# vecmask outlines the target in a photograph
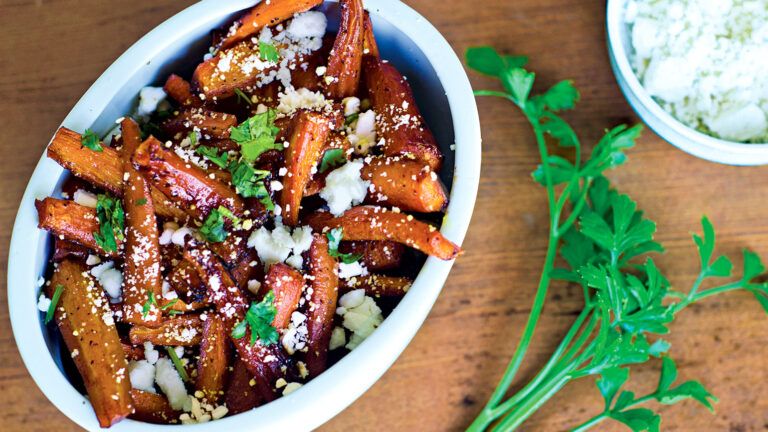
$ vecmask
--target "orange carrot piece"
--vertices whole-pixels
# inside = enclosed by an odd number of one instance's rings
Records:
[[[333,327],[333,320],[337,305],[339,279],[337,275],[338,264],[334,258],[330,256],[328,249],[328,242],[325,236],[320,234],[315,234],[308,254],[312,293],[309,301],[312,306],[308,312],[307,322],[308,334],[306,364],[310,376],[315,377],[324,371],[327,366],[327,356],[329,343]]]
[[[369,14],[366,10],[365,14],[365,18],[363,28],[363,52],[364,56],[371,56],[377,59],[381,58],[378,46],[374,35],[372,22]]]
[[[202,105],[202,102],[199,98],[192,94],[190,83],[181,77],[175,74],[171,74],[166,81],[163,88],[170,98],[182,107],[196,107]]]
[[[117,251],[107,252],[99,246],[94,238],[94,233],[99,232],[99,223],[95,209],[83,206],[71,201],[52,198],[49,197],[35,202],[39,220],[38,227],[49,231],[54,235],[81,245],[95,251],[101,255],[115,258],[119,256]],[[118,252],[122,248],[123,240],[116,238]]]
[[[180,413],[172,409],[166,397],[162,395],[136,389],[131,389],[130,393],[132,398],[135,410],[133,414],[129,415],[129,418],[147,423],[160,424],[166,424],[177,423]]]
[[[272,326],[279,330],[287,328],[291,318],[291,314],[296,310],[304,287],[304,279],[301,273],[286,264],[281,263],[277,263],[270,266],[265,278],[262,292],[266,292],[273,291],[275,298],[274,304],[277,310],[277,312],[272,322]]]
[[[270,0],[269,2],[265,1],[260,2],[245,15],[237,21],[233,28],[234,28],[221,43],[221,48],[226,49],[246,39],[262,30],[264,27],[276,25],[294,16],[295,14],[306,11],[322,3],[322,0]]]
[[[360,262],[370,271],[378,271],[396,268],[400,266],[405,248],[405,246],[399,243],[391,241],[342,241],[339,247],[339,251],[343,253],[361,254]]]
[[[262,403],[262,398],[255,386],[255,382],[251,374],[243,361],[236,359],[225,394],[225,402],[228,409],[228,413],[232,415],[248,411],[258,406]]]
[[[202,337],[202,329],[203,323],[198,315],[185,315],[180,317],[164,320],[158,327],[154,328],[136,325],[132,327],[129,332],[129,338],[132,344],[138,345],[147,342],[151,342],[156,345],[167,346],[194,346],[200,344]]]
[[[218,402],[223,395],[224,385],[230,363],[230,342],[223,322],[219,316],[209,316],[203,324],[202,338],[198,363],[198,374],[195,383],[195,387],[198,391],[202,391],[208,403]]]
[[[169,135],[172,136],[188,133],[196,128],[205,136],[215,139],[228,139],[230,135],[230,128],[237,126],[237,119],[235,115],[226,113],[217,112],[202,108],[189,108],[182,111],[176,116],[165,121],[160,127]]]
[[[361,177],[372,182],[373,190],[369,191],[365,202],[397,207],[402,210],[426,213],[443,211],[448,202],[445,188],[436,173],[427,165],[421,162],[400,157],[394,158],[375,158],[371,163],[366,163],[361,171]]]
[[[330,55],[324,81],[326,92],[331,98],[338,99],[356,95],[359,86],[363,53],[364,25],[365,17],[362,0],[341,0],[341,17],[340,28]]]
[[[408,278],[371,274],[371,275],[341,280],[340,289],[342,293],[361,288],[365,290],[366,295],[373,297],[401,297],[405,295],[412,285],[413,281]]]

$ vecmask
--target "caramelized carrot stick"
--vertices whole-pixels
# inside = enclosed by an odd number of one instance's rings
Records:
[[[72,261],[62,261],[56,268],[50,284],[46,289],[47,296],[51,297],[58,286],[63,287],[54,315],[63,339],[84,382],[88,395],[101,427],[109,427],[129,415],[134,410],[130,393],[131,386],[127,371],[128,364],[104,293],[91,278],[85,265]]]
[[[328,249],[328,241],[324,235],[315,234],[308,254],[312,293],[310,300],[311,307],[308,312],[307,326],[308,330],[307,352],[306,363],[310,376],[315,377],[324,371],[327,366],[327,355],[330,338],[333,327],[333,319],[337,304],[339,279],[337,275],[338,264],[330,255]]]
[[[363,52],[364,56],[371,56],[377,59],[381,58],[378,46],[374,35],[372,22],[369,14],[366,10],[365,14],[365,18],[363,26]]]
[[[277,263],[270,266],[264,281],[262,292],[266,292],[273,291],[275,298],[274,304],[277,310],[277,312],[272,322],[272,326],[279,330],[287,328],[290,321],[291,315],[297,308],[304,286],[304,280],[302,274],[288,265],[281,263]]]
[[[370,271],[376,271],[392,269],[400,266],[405,248],[405,246],[399,243],[391,241],[343,241],[339,247],[339,251],[343,253],[361,254],[361,263]]]
[[[204,136],[216,139],[227,139],[230,135],[230,128],[237,126],[237,119],[235,115],[213,111],[201,108],[188,108],[180,113],[176,116],[165,121],[161,126],[166,133],[171,136],[181,133],[185,134],[195,129],[199,129]]]
[[[357,206],[347,211],[338,218],[327,212],[317,212],[308,216],[307,222],[314,230],[319,231],[329,228],[343,228],[343,240],[392,240],[444,260],[454,259],[461,251],[459,247],[447,239],[434,227],[418,220],[409,215],[373,206]]]
[[[132,388],[130,392],[135,410],[133,414],[129,415],[129,418],[147,423],[160,424],[168,424],[176,422],[180,414],[172,409],[166,397],[162,395]]]
[[[357,289],[365,289],[366,295],[374,297],[401,297],[406,294],[412,285],[413,281],[408,278],[372,274],[371,275],[341,280],[340,292],[346,292]]]
[[[288,174],[283,178],[283,189],[280,196],[280,204],[283,210],[284,224],[294,226],[298,221],[301,200],[306,186],[310,179],[312,167],[316,165],[321,156],[321,152],[329,135],[330,128],[328,118],[318,113],[306,111],[302,111],[295,120],[289,146],[286,153],[285,166]]]
[[[223,322],[219,316],[209,316],[204,323],[198,363],[198,374],[195,384],[195,388],[203,393],[208,403],[218,402],[223,394],[224,386],[230,362],[230,342]]]
[[[362,0],[341,0],[341,19],[340,28],[330,55],[324,81],[327,94],[332,98],[339,99],[355,95],[359,86],[363,51],[363,40],[365,15]]]
[[[131,156],[141,142],[139,126],[129,118],[125,118],[121,124],[123,147],[121,151],[124,172],[123,205],[126,223],[125,266],[123,272],[123,316],[125,321],[131,324],[139,324],[147,326],[157,326],[163,317],[157,305],[152,305],[146,314],[142,314],[142,306],[148,302],[150,293],[156,298],[160,298],[162,293],[161,259],[158,238],[158,228],[153,201],[149,191],[149,187],[143,176],[132,166]]]
[[[232,415],[248,411],[260,405],[263,400],[255,387],[256,383],[243,361],[236,359],[229,381],[225,395],[225,401],[229,414]]]
[[[271,0],[260,2],[244,16],[239,20],[220,45],[222,49],[228,48],[269,26],[273,26],[294,16],[295,14],[306,11],[322,3],[322,0]]]
[[[100,153],[82,147],[80,134],[63,127],[57,131],[47,151],[47,156],[54,160],[77,177],[85,180],[118,196],[122,195],[123,189],[123,177],[122,162],[116,150],[105,145]],[[186,214],[180,209],[172,204],[163,194],[151,186],[151,195],[157,214],[163,217],[180,221],[186,219]]]
[[[95,209],[83,206],[70,201],[56,199],[48,197],[41,201],[37,199],[35,203],[39,220],[38,227],[49,231],[56,236],[84,246],[104,256],[115,258],[119,256],[118,251],[107,252],[99,246],[94,238],[94,233],[99,232],[99,223]],[[117,250],[122,248],[123,241],[116,237]]]
[[[90,253],[89,249],[79,244],[67,240],[63,240],[59,237],[55,237],[54,242],[54,253],[52,259],[55,263],[66,259],[81,260],[86,260]]]
[[[192,94],[190,83],[181,77],[175,74],[171,74],[168,78],[163,88],[170,98],[177,102],[182,107],[196,107],[201,105],[202,103],[199,98]]]
[[[398,207],[403,210],[425,213],[443,211],[447,204],[447,196],[445,188],[439,178],[431,168],[422,162],[398,157],[392,158],[376,158],[372,162],[365,164],[361,172],[361,177],[372,182],[373,190],[369,192],[366,198],[366,202]]]
[[[202,337],[202,327],[203,323],[198,315],[187,315],[176,318],[165,320],[158,327],[154,328],[136,325],[132,327],[129,332],[129,338],[132,344],[142,344],[145,342],[151,342],[156,345],[167,346],[194,346],[200,344]]]
[[[434,137],[425,122],[418,109],[409,84],[391,63],[387,63],[367,55],[363,62],[363,70],[373,109],[377,114],[377,122],[376,126],[377,134],[384,139],[383,151],[386,156],[407,156],[427,164],[435,171],[439,171],[443,156]]]
[[[165,150],[162,145],[157,139],[150,137],[140,145],[134,154],[133,159],[134,165],[145,174],[149,181],[158,189],[187,211],[189,215],[198,220],[203,221],[211,211],[222,205],[231,211],[235,216],[242,217],[245,210],[245,205],[242,199],[228,186],[216,180],[209,178],[206,172],[196,166],[188,164],[173,152]]]

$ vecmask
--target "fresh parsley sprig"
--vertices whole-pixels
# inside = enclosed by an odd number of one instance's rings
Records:
[[[263,41],[259,41],[259,54],[261,59],[268,62],[277,63],[280,59],[279,51],[274,44],[267,42]]]
[[[279,338],[279,334],[272,324],[277,311],[274,305],[275,296],[273,292],[269,291],[260,302],[252,302],[245,316],[245,319],[237,324],[233,329],[231,334],[233,338],[238,339],[243,338],[246,334],[249,326],[251,331],[250,336],[250,344],[253,345],[258,341],[267,346],[277,343]]]
[[[124,240],[124,225],[125,215],[120,200],[101,193],[97,197],[97,204],[96,211],[99,224],[99,232],[93,233],[94,239],[99,247],[100,247],[106,252],[117,252],[117,240]]]
[[[230,220],[235,225],[239,224],[241,220],[233,214],[230,210],[220,205],[217,209],[213,209],[208,215],[199,230],[200,235],[207,241],[213,243],[219,243],[224,241],[228,235],[225,225],[225,218]]]
[[[634,145],[642,128],[620,126],[608,131],[586,157],[575,131],[560,116],[560,112],[573,108],[580,97],[571,81],[561,81],[540,94],[531,94],[536,75],[524,69],[527,58],[501,55],[488,46],[467,50],[467,63],[473,69],[499,79],[505,91],[477,90],[476,95],[500,97],[515,103],[532,126],[542,162],[532,174],[533,179],[545,187],[549,210],[549,240],[543,268],[529,318],[511,361],[490,399],[468,430],[513,431],[570,381],[587,377],[599,377],[597,385],[606,402],[603,411],[573,430],[583,431],[609,418],[623,423],[634,431],[657,431],[662,419],[650,409],[635,407],[652,399],[667,405],[692,398],[711,409],[715,398],[696,380],[673,386],[676,376],[676,366],[668,355],[670,344],[659,337],[667,332],[676,315],[690,305],[713,295],[736,290],[750,291],[768,313],[768,284],[753,281],[766,270],[757,255],[745,250],[743,274],[738,280],[704,290],[701,285],[709,279],[731,277],[732,263],[727,257],[714,257],[715,231],[707,218],[702,219],[703,236],[694,235],[701,262],[701,272],[689,292],[674,291],[648,253],[664,251],[654,239],[656,224],[647,219],[628,196],[613,190],[603,173],[626,162],[624,151]],[[507,395],[529,346],[541,315],[549,286],[555,279],[581,285],[584,295],[584,308],[549,360],[532,380],[511,396]],[[657,390],[640,398],[622,388],[628,380],[631,366],[661,357],[662,371]],[[568,158],[550,154],[545,136],[549,136],[572,155]],[[566,266],[555,267],[558,250]]]
[[[243,160],[249,163],[255,162],[262,153],[272,149],[281,150],[283,146],[275,141],[280,129],[275,126],[276,113],[274,109],[269,109],[262,113],[256,114],[237,126],[230,129],[230,139],[236,142],[240,147]]]
[[[88,148],[93,151],[100,152],[104,151],[99,138],[91,129],[86,129],[84,133],[82,134],[81,138],[81,142],[82,146]]]
[[[343,236],[343,232],[342,228],[335,228],[328,231],[326,234],[329,246],[329,255],[340,260],[342,263],[349,264],[353,263],[359,260],[362,256],[361,254],[349,253],[341,253],[338,249]]]
[[[336,148],[334,149],[329,149],[325,151],[321,160],[319,170],[320,174],[330,170],[345,164],[347,160],[343,149]]]

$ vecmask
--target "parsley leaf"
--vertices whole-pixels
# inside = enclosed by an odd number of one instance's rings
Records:
[[[345,117],[345,126],[349,126],[353,123],[358,120],[360,114],[358,113],[354,113],[350,115]]]
[[[271,43],[263,41],[259,41],[259,54],[261,59],[268,62],[277,63],[280,58],[279,53],[276,47]]]
[[[344,253],[339,253],[338,248],[343,236],[343,232],[342,228],[334,228],[327,232],[326,236],[327,236],[329,244],[329,255],[340,260],[342,262],[346,264],[350,264],[355,262],[362,258],[362,254]]]
[[[47,324],[53,319],[56,308],[61,296],[64,289],[63,285],[57,284],[49,306],[46,312],[44,323]]]
[[[97,152],[101,152],[104,151],[99,138],[91,129],[86,129],[84,133],[81,137],[81,142],[82,146],[90,149]]]
[[[244,102],[248,105],[252,107],[253,103],[250,97],[244,93],[241,89],[235,87],[234,92],[237,97],[238,102]]]
[[[347,160],[343,149],[330,149],[325,151],[320,164],[319,172],[323,173],[327,171],[345,164]]]
[[[259,341],[264,345],[271,345],[277,343],[279,338],[279,334],[272,324],[277,311],[274,305],[275,296],[273,291],[269,291],[264,297],[261,302],[252,302],[245,316],[245,319],[237,324],[233,329],[231,334],[233,338],[239,339],[245,336],[249,326],[251,331],[250,344],[252,345]]]
[[[142,206],[146,204],[147,204],[148,201],[147,198],[143,197],[136,200],[134,203],[137,206]]]
[[[206,241],[213,243],[218,243],[222,242],[227,238],[228,234],[225,228],[224,216],[218,209],[214,209],[209,214],[201,227],[200,227],[199,232]]]
[[[216,148],[210,146],[200,145],[195,149],[195,153],[205,157],[219,167],[225,169],[228,167],[228,156],[227,152],[223,152],[219,154]]]
[[[147,290],[148,300],[143,304],[142,311],[142,318],[146,318],[149,313],[150,312],[153,305],[157,307],[157,304],[155,296],[153,291]]]
[[[265,183],[266,179],[270,176],[270,172],[265,170],[256,170],[250,164],[243,161],[233,161],[229,166],[229,170],[232,176],[231,182],[235,187],[237,193],[246,198],[255,198],[265,205],[267,210],[272,211],[275,207]]]
[[[189,378],[185,368],[183,364],[179,358],[174,348],[166,345],[166,351],[169,357],[174,365],[180,377],[184,382],[188,382]]]
[[[117,240],[124,240],[124,212],[120,200],[101,193],[97,197],[97,206],[96,211],[99,222],[99,232],[93,233],[94,239],[99,247],[100,247],[106,252],[117,252]]]
[[[263,113],[257,114],[251,117],[236,127],[230,128],[230,138],[240,146],[243,159],[247,162],[252,163],[263,153],[271,149],[281,150],[283,145],[275,142],[279,129],[274,124],[276,113],[273,109],[269,109]]]

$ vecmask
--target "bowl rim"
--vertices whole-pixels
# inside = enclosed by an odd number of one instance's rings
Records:
[[[760,165],[768,163],[768,143],[758,143],[752,144],[729,141],[708,135],[684,124],[675,118],[658,104],[642,85],[629,61],[629,54],[625,48],[621,35],[626,25],[624,18],[625,6],[628,0],[608,0],[606,8],[606,33],[611,66],[623,92],[638,115],[655,131],[666,140],[677,147],[695,156],[719,163],[737,165]]]
[[[327,421],[349,405],[375,383],[399,356],[423,323],[441,290],[453,263],[429,257],[420,271],[411,289],[381,326],[366,341],[331,368],[292,394],[250,411],[209,423],[192,425],[156,425],[125,419],[110,428],[116,431],[148,431],[183,427],[190,431],[212,430],[211,423],[216,428],[311,430]],[[100,429],[87,398],[74,389],[55,363],[44,340],[43,329],[36,306],[37,298],[28,292],[39,278],[34,259],[46,233],[38,229],[34,205],[35,199],[50,195],[65,171],[43,154],[31,177],[20,203],[11,238],[8,265],[8,306],[14,337],[24,364],[38,387],[55,406],[73,421],[87,430]],[[454,125],[455,151],[454,174],[449,203],[440,231],[458,245],[463,241],[474,209],[480,176],[481,144],[479,116],[469,80],[458,57],[439,31],[422,16],[402,2],[387,0],[365,0],[365,7],[388,21],[412,41],[425,55],[446,93]],[[225,2],[205,0],[192,5],[160,24],[125,51],[91,86],[72,109],[62,123],[68,127],[82,129],[89,126],[101,113],[108,102],[117,92],[114,82],[121,82],[133,76],[142,62],[156,57],[159,52],[187,34],[176,29],[197,29],[205,23],[225,17],[255,4],[255,0],[232,0]]]

